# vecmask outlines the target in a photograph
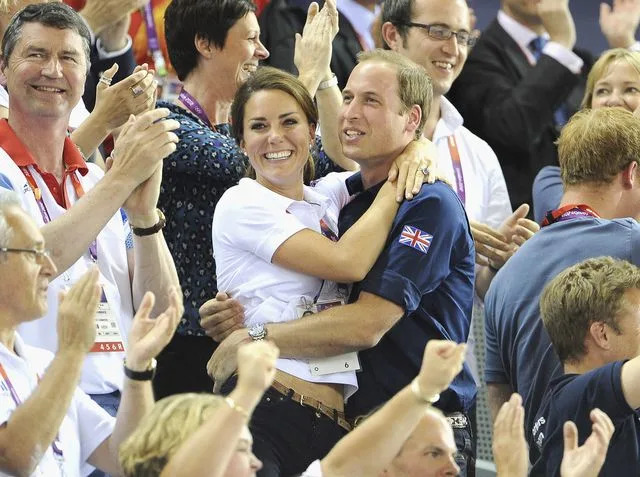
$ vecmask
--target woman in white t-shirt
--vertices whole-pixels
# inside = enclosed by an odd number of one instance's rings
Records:
[[[318,114],[312,99],[301,82],[288,73],[266,67],[258,70],[238,91],[231,109],[233,134],[248,155],[252,168],[250,175],[224,194],[217,205],[213,221],[213,241],[218,287],[239,301],[245,308],[245,324],[256,338],[263,332],[265,323],[289,321],[347,301],[347,287],[338,284],[362,280],[375,262],[384,245],[398,207],[395,197],[395,186],[388,182],[383,185],[370,209],[338,240],[338,211],[351,200],[344,180],[352,173],[332,173],[309,187],[304,182],[313,176],[309,148],[314,140]],[[257,407],[252,423],[255,453],[264,463],[263,476],[299,474],[314,460],[323,457],[349,428],[343,415],[344,402],[357,388],[355,371],[330,372],[337,369],[357,369],[357,357],[354,353],[329,360],[308,361],[293,359],[279,359],[274,384]],[[228,382],[222,391],[228,391],[233,384]]]

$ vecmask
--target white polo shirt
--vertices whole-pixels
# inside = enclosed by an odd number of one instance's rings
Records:
[[[296,307],[302,303],[313,303],[316,296],[320,293],[319,300],[339,298],[338,287],[333,283],[279,266],[271,262],[273,254],[289,237],[304,229],[310,229],[321,234],[320,222],[322,218],[337,237],[339,210],[351,200],[344,182],[353,172],[330,174],[316,183],[313,188],[304,186],[304,201],[296,201],[278,194],[247,178],[240,179],[240,183],[225,192],[216,206],[213,221],[212,239],[216,265],[218,289],[228,293],[242,304],[245,310],[245,325],[249,327],[256,324],[292,321],[298,318]],[[304,380],[312,382],[345,384],[345,398],[357,390],[355,371],[313,376],[306,361],[294,359],[277,359],[277,368]]]
[[[129,226],[125,224],[119,211],[109,221],[97,237],[97,263],[100,273],[100,283],[103,287],[106,298],[117,322],[123,342],[125,346],[133,315],[132,291],[129,277],[127,253],[125,244]],[[59,276],[50,282],[48,290],[48,310],[45,316],[37,320],[20,325],[18,329],[27,344],[55,352],[57,348],[57,327],[58,297],[60,290],[67,288],[77,281],[94,263],[88,249],[67,271],[61,271]],[[122,388],[124,351],[115,352],[90,352],[84,364],[80,386],[87,394],[104,394],[113,392]],[[4,149],[0,148],[0,187],[8,188],[18,193],[25,210],[40,227],[45,223],[34,194],[23,173]],[[52,221],[67,211],[58,204],[41,176],[33,166],[27,166],[42,193],[42,199]],[[91,189],[103,176],[103,171],[93,164],[86,164],[89,172],[85,175],[75,172],[85,192]],[[64,185],[71,205],[78,199],[70,177],[68,177]],[[7,129],[6,134],[12,133]]]
[[[463,118],[456,109],[446,98],[441,97],[441,117],[437,123],[432,142],[437,146],[439,155],[439,165],[456,191],[454,169],[448,137],[453,135],[458,148],[465,189],[465,208],[469,219],[483,223],[496,229],[512,212],[510,201],[502,170],[495,154],[488,144],[463,126]]]
[[[63,420],[54,443],[47,448],[36,470],[32,475],[50,477],[60,476],[71,477],[81,476],[81,467],[100,444],[112,434],[115,420],[77,387],[69,408]],[[18,405],[11,391],[15,391],[17,400],[21,404],[33,393],[54,356],[48,351],[28,346],[22,340],[17,333],[14,347],[15,353],[9,351],[4,345],[0,344],[0,363],[7,378],[0,373],[0,423],[4,425]],[[9,475],[0,472],[2,476]]]

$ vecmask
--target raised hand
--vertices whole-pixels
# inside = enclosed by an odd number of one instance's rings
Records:
[[[331,76],[330,66],[332,51],[332,42],[338,31],[338,13],[335,0],[327,0],[320,11],[317,2],[312,2],[308,9],[307,18],[301,35],[296,33],[295,40],[294,63],[299,72],[300,77],[315,77],[317,83]],[[315,94],[315,90],[309,93]]]
[[[497,475],[501,477],[526,477],[528,468],[528,450],[524,435],[524,410],[522,406],[522,400],[519,394],[514,393],[509,400],[502,405],[494,423],[493,438],[493,446],[494,461],[496,465]]]
[[[466,344],[458,344],[452,341],[440,340],[430,340],[427,344],[424,352],[422,365],[419,373],[416,378],[421,395],[426,398],[435,396],[448,388],[451,382],[460,372],[463,366],[466,347]]]
[[[154,78],[154,72],[145,64],[136,67],[131,75],[112,85],[105,84],[113,79],[118,70],[118,64],[114,62],[114,65],[103,73],[104,81],[100,81],[96,88],[96,103],[92,115],[110,131],[122,126],[132,114],[137,115],[154,108],[157,88],[157,82]]]
[[[126,353],[127,367],[135,371],[142,371],[149,368],[152,359],[156,357],[169,342],[173,335],[183,313],[182,297],[180,291],[171,287],[169,299],[170,304],[168,308],[155,319],[149,318],[155,302],[155,295],[149,291],[145,294],[138,310],[134,317],[131,329],[129,333],[129,340]]]
[[[279,355],[279,351],[275,344],[262,340],[242,345],[238,349],[237,355],[238,369],[238,380],[237,387],[244,390],[253,391],[261,395],[266,389],[270,387],[274,379],[276,370],[275,366],[276,360]]]
[[[538,5],[538,14],[545,29],[550,36],[550,40],[560,44],[569,49],[573,49],[576,42],[576,33],[575,24],[569,8],[569,0],[539,0]]]
[[[599,20],[601,31],[607,39],[611,48],[629,48],[635,41],[635,34],[640,21],[640,0],[614,0],[612,6],[606,3],[601,3],[600,8],[600,16]]]
[[[57,327],[59,352],[66,351],[72,351],[86,354],[94,344],[96,337],[96,330],[95,317],[100,298],[99,273],[96,266],[85,273],[69,290],[60,292],[59,301]]]
[[[172,131],[180,127],[180,122],[170,119],[165,119],[169,114],[169,110],[165,108],[159,108],[144,113],[137,117],[131,116],[123,128],[115,144],[109,174],[118,174],[124,182],[132,186],[132,190],[151,176],[164,158],[175,151],[178,138]]]
[[[217,342],[221,342],[234,331],[244,327],[244,309],[238,301],[229,297],[225,292],[218,292],[214,298],[204,303],[199,309],[200,323],[207,335]]]
[[[592,423],[592,432],[583,445],[578,448],[578,432],[574,423],[570,421],[565,422],[563,429],[564,439],[564,453],[560,471],[562,477],[597,477],[604,463],[611,438],[615,430],[613,423],[606,413],[596,408],[591,411],[590,416]]]
[[[517,249],[536,233],[540,228],[538,224],[526,218],[529,211],[529,204],[522,204],[502,223],[497,231],[487,225],[471,221],[471,229],[476,249],[476,263],[480,265],[489,265],[496,269],[501,268]]]

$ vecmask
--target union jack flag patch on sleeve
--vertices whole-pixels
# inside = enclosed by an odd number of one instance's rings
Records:
[[[427,253],[432,241],[433,236],[415,227],[405,225],[399,238],[399,243],[400,243],[413,248],[425,254]]]

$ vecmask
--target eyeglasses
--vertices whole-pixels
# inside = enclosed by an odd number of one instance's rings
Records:
[[[46,258],[50,258],[50,250],[40,250],[30,249],[14,248],[0,247],[0,252],[13,253],[25,253],[29,254],[37,261],[42,261]]]
[[[456,37],[458,43],[463,46],[473,47],[479,38],[479,35],[475,33],[470,33],[464,30],[458,31],[456,32],[442,25],[437,24],[433,25],[411,22],[407,22],[404,26],[421,28],[427,31],[430,38],[437,40],[449,40],[452,36]]]

